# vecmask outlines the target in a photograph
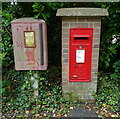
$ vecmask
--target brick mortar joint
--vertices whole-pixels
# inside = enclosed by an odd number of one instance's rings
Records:
[[[76,22],[72,22],[66,21],[67,22],[62,22],[62,27],[64,23],[69,23],[67,24],[71,23],[75,23],[73,24],[78,23],[100,23],[101,25],[101,22],[94,22],[96,21],[92,22],[87,21],[85,22],[78,22],[80,21]]]

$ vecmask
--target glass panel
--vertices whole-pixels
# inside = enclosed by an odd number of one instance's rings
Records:
[[[35,45],[34,32],[33,31],[27,32],[29,31],[25,31],[24,33],[25,41],[25,47],[35,47]]]

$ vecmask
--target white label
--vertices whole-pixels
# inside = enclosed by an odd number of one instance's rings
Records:
[[[85,50],[76,50],[76,63],[84,63],[85,61]]]

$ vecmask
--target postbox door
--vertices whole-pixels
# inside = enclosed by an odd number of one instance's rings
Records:
[[[80,82],[85,81],[87,82],[90,81],[91,72],[91,68],[92,52],[92,29],[70,29],[70,61],[69,65],[70,75],[69,74],[70,81],[76,82]]]

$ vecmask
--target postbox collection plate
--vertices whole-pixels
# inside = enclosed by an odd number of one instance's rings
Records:
[[[76,50],[76,63],[84,63],[85,61],[85,50]]]
[[[71,28],[70,31],[70,45],[69,49],[70,47],[69,58],[69,81],[74,82],[87,82],[91,81],[90,76],[91,78],[91,67],[92,61],[91,63],[92,59],[92,44],[93,32],[93,28]]]

